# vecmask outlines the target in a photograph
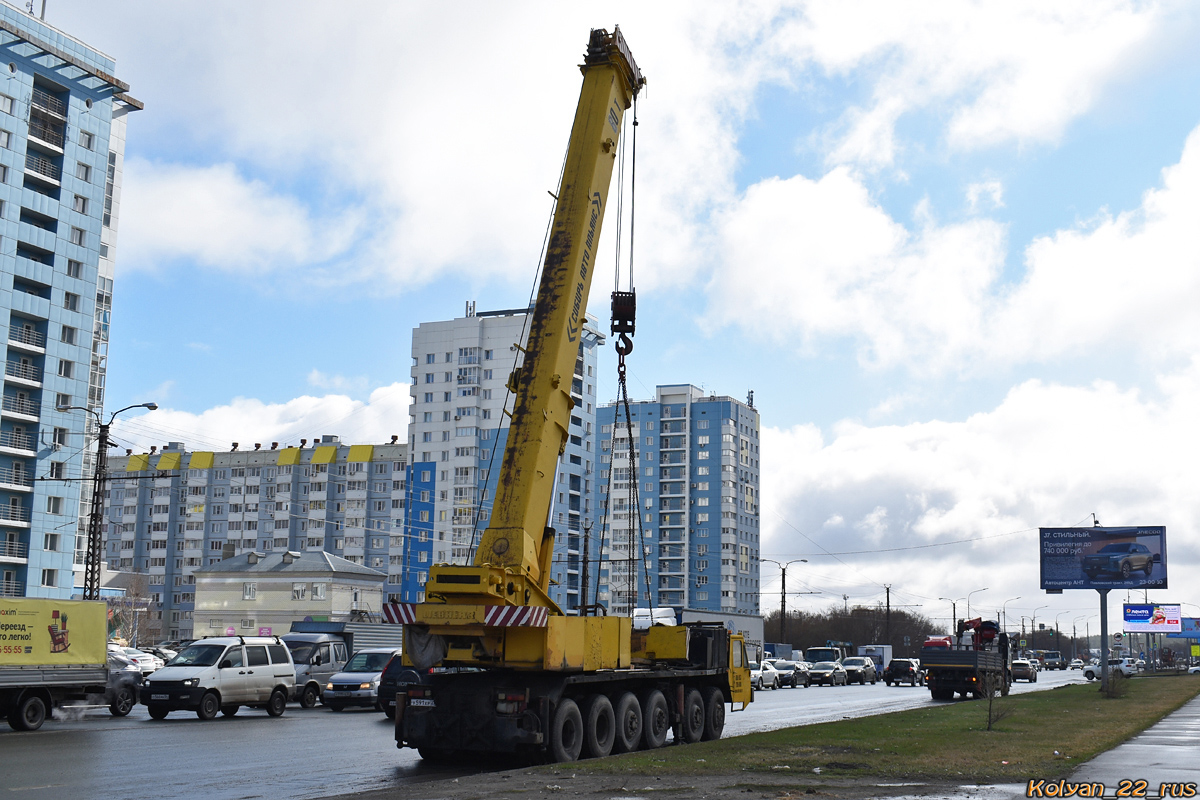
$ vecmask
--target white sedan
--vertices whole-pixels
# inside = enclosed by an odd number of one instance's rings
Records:
[[[750,662],[751,674],[751,684],[755,689],[760,690],[767,688],[775,689],[779,687],[779,674],[770,662],[765,661],[760,664],[759,662]]]
[[[144,675],[148,675],[155,671],[163,666],[165,662],[156,656],[131,647],[121,648],[121,652],[128,658],[136,663]]]

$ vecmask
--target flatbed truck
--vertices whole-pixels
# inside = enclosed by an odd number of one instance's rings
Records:
[[[934,700],[952,700],[955,694],[980,698],[991,692],[998,692],[1005,697],[1009,694],[1012,682],[1010,648],[1007,634],[998,632],[996,623],[974,620],[960,623],[957,637],[930,637],[921,651],[921,666],[925,673],[927,685]],[[964,635],[967,629],[973,631],[968,635]]]

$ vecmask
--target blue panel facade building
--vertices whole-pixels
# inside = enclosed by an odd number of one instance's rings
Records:
[[[88,508],[87,478],[92,474],[96,415],[103,411],[116,233],[127,114],[142,107],[116,76],[112,58],[12,6],[0,4],[0,275],[0,312],[7,324],[3,397],[0,406],[0,596],[70,598],[82,567]]]
[[[705,396],[702,390],[690,385],[658,385],[655,400],[634,402],[630,406],[632,430],[626,426],[624,409],[612,403],[601,407],[597,416],[600,427],[600,500],[595,513],[595,530],[600,533],[600,567],[597,578],[598,599],[611,613],[628,614],[636,607],[669,606],[678,610],[759,614],[759,484],[759,415],[752,405],[727,397]],[[630,459],[631,444],[637,461]]]

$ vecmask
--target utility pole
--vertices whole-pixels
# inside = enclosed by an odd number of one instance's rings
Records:
[[[884,585],[886,596],[886,605],[885,628],[885,640],[888,645],[892,644],[890,633],[890,584]]]
[[[797,563],[807,563],[807,559],[798,559],[784,563],[779,562],[771,559],[760,559],[760,563],[764,562],[776,564],[781,570],[781,597],[779,631],[779,643],[786,643],[786,598],[787,594],[786,583],[786,578],[787,568],[791,565]]]
[[[589,558],[590,554],[589,546],[590,532],[592,523],[590,518],[584,521],[583,550],[583,557],[581,581],[579,596],[578,614],[581,616],[588,616],[588,611]]]

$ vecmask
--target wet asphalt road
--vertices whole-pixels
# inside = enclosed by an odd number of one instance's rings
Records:
[[[474,763],[434,769],[423,764],[414,749],[395,749],[391,723],[376,711],[348,710],[336,714],[322,707],[306,710],[290,704],[284,717],[270,718],[263,711],[243,710],[235,717],[202,722],[193,713],[173,712],[165,721],[151,721],[141,705],[128,718],[116,719],[103,709],[49,721],[36,733],[16,733],[0,722],[0,785],[4,797],[25,800],[81,800],[138,797],[190,797],[223,800],[250,798],[318,798],[394,787],[482,771],[512,768],[511,762]],[[926,689],[876,686],[816,687],[759,692],[748,710],[727,715],[726,736],[900,710],[932,703]],[[1036,684],[1017,683],[1014,692],[1031,691],[1082,680],[1078,671],[1043,673]]]

